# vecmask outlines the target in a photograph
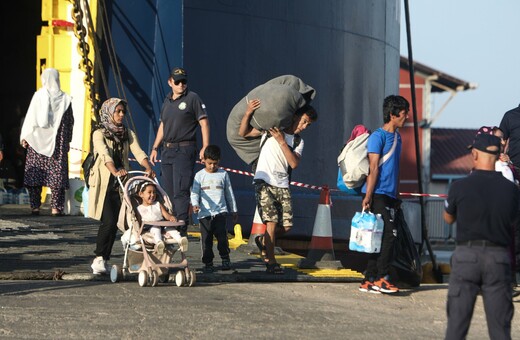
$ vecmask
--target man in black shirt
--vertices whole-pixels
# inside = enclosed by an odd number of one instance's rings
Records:
[[[519,192],[514,184],[495,171],[495,163],[500,152],[500,139],[494,135],[480,134],[475,137],[471,150],[474,166],[473,172],[466,178],[456,182],[452,185],[445,203],[444,220],[450,224],[457,222],[457,245],[451,259],[451,270],[447,304],[448,324],[445,339],[464,339],[468,331],[477,294],[482,294],[490,339],[511,339],[511,321],[513,316],[512,291],[511,287],[512,277],[508,248],[512,239],[512,223],[518,211],[519,201]]]
[[[202,141],[202,147],[198,155],[202,161],[204,151],[210,140],[210,127],[205,105],[199,96],[194,92],[189,90],[187,83],[188,79],[186,71],[182,68],[176,66],[171,73],[168,83],[172,90],[165,99],[162,106],[160,116],[160,123],[150,156],[151,163],[155,165],[158,160],[158,149],[162,147],[161,178],[163,187],[173,204],[175,217],[180,221],[188,222],[189,216],[190,190],[194,177],[194,166],[197,159],[197,147],[196,139],[197,129],[200,125]],[[187,236],[187,225],[178,228],[182,236]]]

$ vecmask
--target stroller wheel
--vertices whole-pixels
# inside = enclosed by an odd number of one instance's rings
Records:
[[[153,270],[151,273],[150,279],[150,283],[152,287],[154,287],[158,285],[159,280],[159,276],[157,272],[158,271]]]
[[[138,276],[138,280],[139,286],[143,287],[147,286],[148,282],[148,275],[146,271],[143,270],[139,272]]]
[[[111,267],[110,276],[111,282],[115,283],[120,281],[123,275],[122,270],[118,265],[114,265]]]
[[[190,287],[191,287],[195,284],[196,280],[196,276],[195,271],[190,269],[189,272],[189,276],[187,285]]]
[[[178,287],[179,287],[183,286],[186,282],[186,276],[184,270],[178,270],[175,276],[175,282]]]

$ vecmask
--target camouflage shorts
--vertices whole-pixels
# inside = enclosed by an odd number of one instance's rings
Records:
[[[281,188],[272,186],[266,183],[260,183],[255,185],[256,200],[260,217],[263,223],[270,222],[274,222],[285,227],[291,227],[293,224],[293,218],[291,198],[291,194],[289,188]]]

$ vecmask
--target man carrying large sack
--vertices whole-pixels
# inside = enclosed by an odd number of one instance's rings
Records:
[[[256,237],[255,241],[265,259],[268,274],[284,274],[283,270],[276,261],[274,254],[275,239],[291,229],[293,222],[292,205],[289,187],[291,170],[298,166],[303,150],[304,142],[298,135],[317,119],[317,113],[311,105],[305,105],[296,111],[291,118],[291,124],[283,130],[275,126],[268,129],[268,132],[264,133],[251,125],[251,120],[256,110],[261,107],[260,99],[253,99],[248,102],[247,109],[240,123],[239,135],[243,137],[261,137],[260,150],[254,178],[256,202],[259,213],[263,223],[267,225],[265,234]]]

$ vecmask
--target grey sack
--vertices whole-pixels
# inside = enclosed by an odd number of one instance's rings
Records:
[[[245,138],[238,135],[240,124],[247,108],[247,100],[251,100],[257,98],[261,100],[261,107],[255,112],[251,121],[251,125],[258,130],[267,130],[273,127],[277,127],[281,129],[287,128],[291,123],[293,114],[299,109],[310,102],[315,96],[316,92],[312,87],[306,84],[298,77],[291,75],[283,75],[270,80],[252,90],[233,107],[227,121],[227,137],[228,141],[242,160],[250,165],[258,156],[260,149],[260,137],[252,138]]]

